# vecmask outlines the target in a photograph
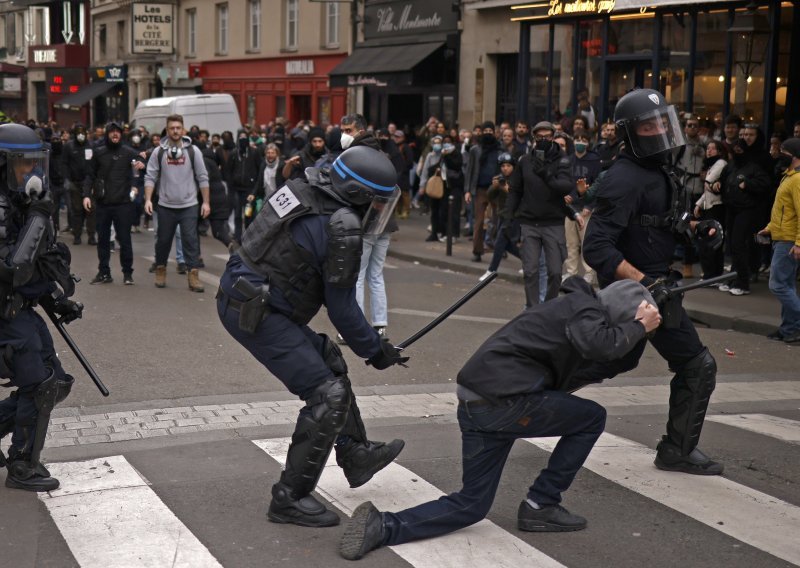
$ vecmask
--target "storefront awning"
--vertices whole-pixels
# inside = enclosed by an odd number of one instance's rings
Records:
[[[443,42],[367,47],[356,47],[351,55],[329,73],[331,86],[336,87],[363,85],[373,85],[384,86],[391,82],[393,77],[399,74],[410,74],[416,66],[442,46]]]
[[[54,106],[61,108],[68,108],[72,107],[79,108],[98,96],[119,85],[118,83],[106,82],[94,82],[86,85],[77,92],[66,96],[56,102]]]

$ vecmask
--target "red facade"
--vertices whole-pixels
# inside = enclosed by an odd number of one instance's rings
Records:
[[[302,119],[310,119],[318,124],[330,122],[337,123],[345,113],[347,92],[345,88],[330,88],[328,72],[345,59],[346,54],[308,56],[296,55],[289,57],[203,62],[196,73],[203,78],[203,93],[229,93],[235,98],[243,124],[252,120],[257,124],[265,124],[280,115],[286,117],[291,125]]]

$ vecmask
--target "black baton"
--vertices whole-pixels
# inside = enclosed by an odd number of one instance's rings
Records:
[[[405,349],[425,335],[447,318],[454,312],[490,283],[497,277],[497,272],[492,272],[489,276],[476,285],[461,298],[443,312],[423,328],[408,338],[404,340],[395,346],[396,349],[401,350]]]
[[[65,328],[63,321],[50,312],[46,310],[46,312],[55,326],[74,354],[104,397],[108,397],[110,393],[97,374],[91,365],[85,357]]]
[[[718,284],[729,281],[737,277],[737,272],[730,272],[725,274],[704,280],[700,280],[694,283],[682,286],[671,288],[669,290],[670,295],[678,294],[689,291]]]

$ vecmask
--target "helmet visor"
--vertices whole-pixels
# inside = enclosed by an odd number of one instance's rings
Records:
[[[683,146],[686,143],[677,113],[674,106],[671,105],[663,109],[652,110],[637,116],[626,123],[626,128],[632,151],[637,158],[644,158]]]
[[[388,222],[392,215],[397,202],[401,193],[399,187],[396,186],[391,192],[376,192],[362,220],[362,233],[365,235],[381,235],[385,229]]]
[[[43,197],[47,192],[49,184],[49,149],[44,149],[15,151],[7,153],[6,178],[8,187],[11,191],[24,192],[36,199]]]

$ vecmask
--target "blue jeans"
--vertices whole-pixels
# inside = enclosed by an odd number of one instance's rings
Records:
[[[373,326],[388,326],[387,300],[383,272],[384,265],[391,238],[389,233],[385,233],[378,236],[364,236],[359,276],[356,287],[356,300],[362,311],[366,314],[364,307],[364,292],[365,280],[369,288],[370,296],[370,313]]]
[[[449,533],[480,521],[487,515],[491,507],[505,463],[515,440],[519,438],[561,436],[547,464],[528,491],[527,497],[542,505],[560,504],[562,492],[566,491],[604,429],[606,412],[603,407],[594,402],[561,391],[544,391],[539,393],[512,398],[497,406],[460,402],[458,409],[458,419],[462,434],[463,486],[460,491],[397,513],[384,512],[383,516],[386,538],[383,544],[394,545]]]
[[[769,283],[769,288],[781,304],[781,323],[779,330],[784,337],[800,332],[800,298],[797,293],[796,282],[796,275],[798,267],[798,263],[789,252],[795,243],[788,241],[775,241],[773,245],[773,254],[771,264]]]
[[[190,270],[198,267],[200,253],[198,231],[197,233],[198,205],[194,205],[186,208],[175,209],[158,206],[158,219],[157,236],[155,250],[155,261],[157,266],[163,266],[167,263],[173,239],[179,226],[187,266]]]

